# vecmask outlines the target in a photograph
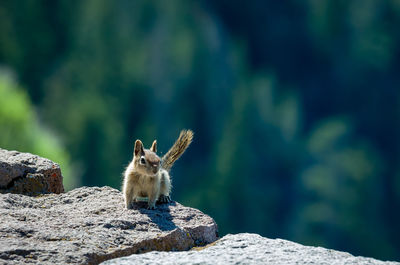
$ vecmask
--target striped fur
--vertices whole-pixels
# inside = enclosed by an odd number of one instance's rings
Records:
[[[163,168],[169,172],[173,165],[175,161],[179,159],[179,158],[184,152],[190,144],[192,142],[193,136],[193,131],[189,130],[182,130],[178,138],[174,144],[170,149],[162,158],[162,168]]]

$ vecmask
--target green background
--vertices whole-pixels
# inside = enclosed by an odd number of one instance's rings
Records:
[[[317,245],[383,259],[400,260],[400,91],[400,2],[396,0],[333,0],[243,1],[205,0],[201,1],[97,0],[0,0],[0,147],[31,152],[50,158],[61,165],[67,190],[84,185],[121,187],[123,170],[131,160],[134,140],[140,138],[148,149],[154,139],[158,140],[160,155],[164,154],[176,139],[181,129],[190,127],[195,133],[194,142],[172,170],[173,198],[187,206],[196,207],[215,218],[221,233],[255,232],[267,237],[278,237],[310,245]]]

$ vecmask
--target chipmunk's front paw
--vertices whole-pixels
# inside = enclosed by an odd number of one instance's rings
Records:
[[[159,199],[158,200],[159,203],[167,203],[171,202],[170,196],[166,195],[160,195]]]
[[[126,207],[128,209],[133,209],[136,201],[136,200],[135,196],[134,198],[132,198],[128,200],[125,201]]]

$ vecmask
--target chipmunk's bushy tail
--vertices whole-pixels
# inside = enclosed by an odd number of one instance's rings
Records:
[[[192,142],[193,136],[193,131],[189,130],[182,130],[180,133],[179,137],[173,145],[169,150],[162,158],[162,166],[165,170],[170,171],[175,161],[179,159],[179,158],[184,152],[190,144]]]

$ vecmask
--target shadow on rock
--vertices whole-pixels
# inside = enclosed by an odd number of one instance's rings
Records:
[[[144,214],[148,216],[154,224],[156,224],[161,231],[171,231],[177,228],[177,227],[173,221],[172,222],[173,218],[170,212],[170,207],[176,206],[176,202],[172,200],[172,202],[164,204],[159,204],[157,203],[156,209],[152,210],[147,209],[148,204],[146,203],[148,202],[136,202],[133,207],[134,210],[138,210],[141,214]]]

